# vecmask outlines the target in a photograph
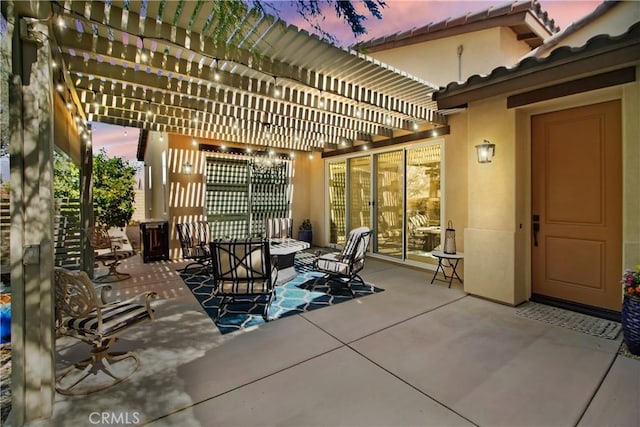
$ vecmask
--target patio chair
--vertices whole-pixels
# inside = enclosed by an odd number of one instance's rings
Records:
[[[265,236],[267,239],[282,238],[292,238],[292,218],[266,218],[265,229],[266,231]]]
[[[96,226],[90,230],[91,242],[94,252],[94,257],[95,261],[102,262],[104,266],[108,268],[108,273],[93,279],[94,282],[101,283],[107,283],[119,281],[127,279],[131,276],[129,273],[123,273],[116,270],[122,259],[126,258],[132,254],[126,251],[121,251],[125,242],[122,238],[109,236],[106,227]]]
[[[186,266],[181,270],[186,271],[192,266],[200,266],[201,269],[209,268],[211,264],[211,259],[209,247],[209,225],[207,221],[196,221],[196,222],[176,224],[179,239],[181,246],[183,259],[193,261]]]
[[[354,297],[355,295],[351,287],[351,283],[356,279],[365,284],[364,280],[358,274],[364,267],[367,249],[369,244],[371,231],[366,227],[360,227],[351,231],[341,252],[321,255],[314,261],[314,270],[318,272],[324,273],[324,278],[328,280],[345,286]]]
[[[258,302],[265,305],[262,316],[268,322],[268,310],[275,294],[274,287],[277,280],[278,270],[272,265],[268,239],[235,239],[227,240],[219,239],[210,243],[212,263],[212,272],[214,280],[215,291],[214,296],[221,299],[215,321],[218,322],[226,305],[237,303],[236,298],[251,296],[266,296],[266,301]]]
[[[105,299],[106,291],[111,290],[111,285],[101,285],[96,288],[84,271],[74,272],[55,266],[55,301],[56,323],[59,334],[71,336],[91,345],[91,356],[85,360],[67,367],[56,378],[56,389],[59,393],[67,395],[87,394],[102,390],[123,381],[136,371],[139,365],[138,357],[133,352],[109,352],[110,348],[120,334],[143,321],[154,319],[150,301],[158,295],[154,292],[147,292],[125,301],[108,303]],[[91,375],[96,375],[101,372],[107,375],[108,381],[100,381],[94,384],[76,388],[80,383]],[[80,372],[77,378],[70,378],[67,385],[63,381],[73,372]],[[129,358],[133,363],[119,364]],[[100,300],[96,291],[100,289]],[[144,300],[138,304],[136,300]]]

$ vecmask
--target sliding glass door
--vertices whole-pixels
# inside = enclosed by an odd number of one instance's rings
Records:
[[[364,226],[371,228],[371,160],[370,156],[365,156],[350,159],[348,165],[349,172],[348,197],[349,230]]]
[[[441,237],[441,197],[440,179],[441,173],[441,149],[439,144],[406,150],[406,226],[406,257],[411,260],[423,262],[433,262],[429,252],[440,247]]]
[[[375,190],[376,195],[375,212],[376,226],[374,227],[375,233],[372,237],[373,247],[373,252],[401,259],[403,238],[402,228],[403,212],[403,150],[399,150],[374,155],[375,163]]]
[[[345,242],[346,228],[346,161],[330,162],[328,168],[328,180],[329,224],[329,241],[331,247],[343,246]]]
[[[343,246],[348,231],[365,225],[373,230],[370,249],[373,253],[405,261],[434,263],[431,251],[441,248],[441,183],[442,143],[432,144],[377,153],[330,162],[327,167],[328,185],[328,211],[329,241],[332,246]]]

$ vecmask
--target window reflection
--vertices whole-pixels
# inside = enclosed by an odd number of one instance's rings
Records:
[[[377,168],[377,204],[377,231],[374,252],[398,258],[402,258],[402,220],[403,200],[402,195],[403,191],[402,150],[375,155]]]
[[[428,262],[433,261],[427,256],[432,250],[440,248],[441,239],[440,200],[441,153],[440,144],[407,150],[407,181],[406,186],[407,208],[406,218],[407,244],[407,258],[415,261]]]
[[[345,221],[346,217],[346,197],[345,193],[346,185],[346,161],[329,163],[329,205],[330,223],[329,227],[330,231],[330,243],[336,245],[344,245],[345,241],[346,229]]]

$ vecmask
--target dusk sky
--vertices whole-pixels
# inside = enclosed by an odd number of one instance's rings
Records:
[[[386,0],[387,7],[382,10],[382,20],[371,17],[365,22],[369,34],[358,39],[354,38],[346,24],[336,17],[333,10],[328,10],[322,23],[322,28],[335,36],[340,45],[349,46],[357,42],[422,26],[451,17],[456,17],[480,11],[495,5],[504,5],[504,1],[465,0],[467,1],[451,0],[438,1],[430,0]],[[128,129],[125,136],[125,127],[93,123],[93,139],[94,153],[102,147],[106,147],[108,156],[120,156],[131,161],[135,161],[139,129]],[[572,22],[593,11],[602,1],[599,0],[540,0],[541,6],[562,30]],[[272,1],[271,3],[280,10],[280,17],[288,23],[311,31],[306,21],[295,13],[295,9],[289,1]]]

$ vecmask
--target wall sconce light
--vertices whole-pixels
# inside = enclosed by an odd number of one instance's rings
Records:
[[[495,144],[492,143],[486,140],[483,140],[483,143],[475,146],[477,153],[477,157],[478,163],[491,163],[493,158],[495,154]]]
[[[183,174],[189,175],[192,173],[193,169],[193,167],[191,163],[189,162],[185,162],[182,167],[182,170]]]

